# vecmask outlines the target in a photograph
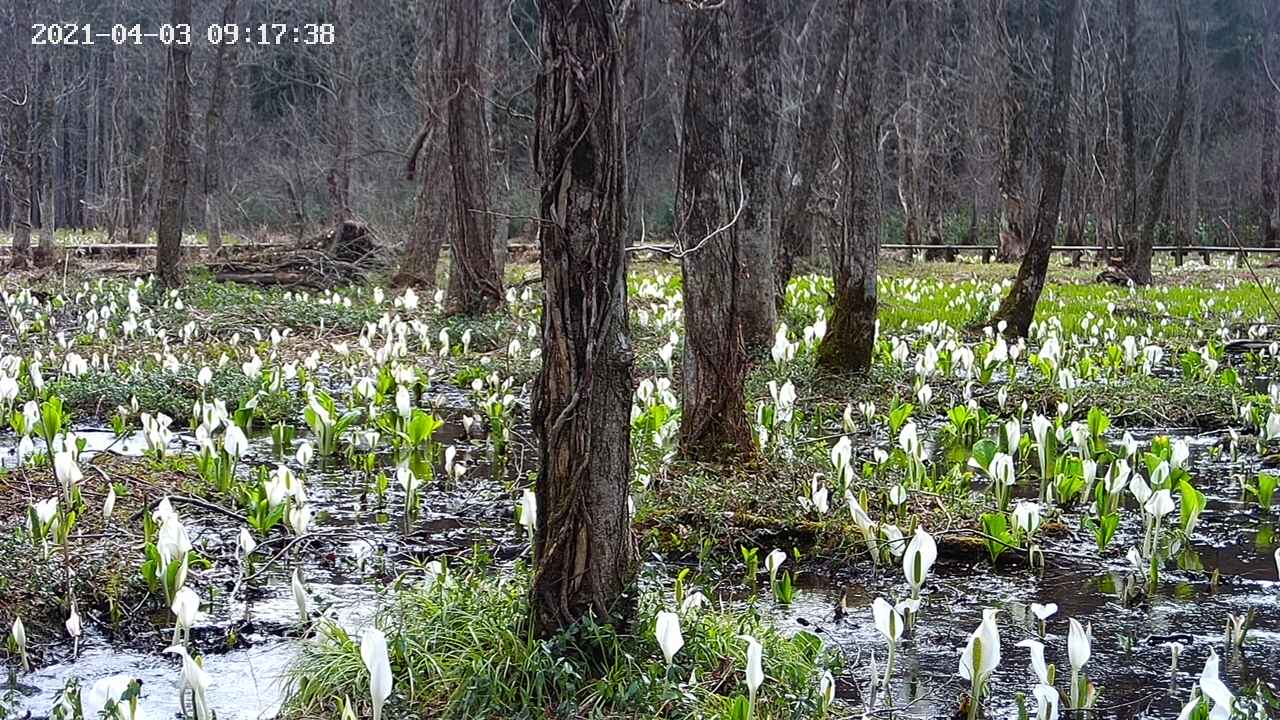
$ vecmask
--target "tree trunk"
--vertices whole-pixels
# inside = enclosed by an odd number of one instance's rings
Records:
[[[149,140],[145,122],[140,113],[135,110],[129,112],[129,126],[128,141],[124,143],[126,198],[125,210],[126,240],[130,243],[144,242],[148,234],[144,200],[146,192],[148,172],[148,164],[147,160]]]
[[[1189,245],[1200,245],[1201,201],[1200,181],[1201,183],[1203,126],[1205,95],[1205,56],[1207,41],[1207,28],[1203,26],[1197,44],[1197,57],[1190,142],[1188,150],[1187,172],[1188,176],[1188,211]]]
[[[834,19],[835,25],[816,86],[801,118],[797,146],[797,165],[795,175],[789,180],[775,253],[776,260],[774,300],[776,310],[781,311],[784,303],[786,287],[793,274],[796,254],[812,245],[813,222],[809,207],[817,185],[817,177],[822,167],[830,162],[828,155],[835,106],[836,88],[849,45],[850,29],[849,12],[839,12]]]
[[[182,235],[186,217],[185,206],[189,175],[191,126],[190,115],[190,85],[189,64],[192,46],[175,42],[170,45],[168,59],[162,186],[158,219],[156,273],[162,284],[171,288],[181,285],[183,276],[181,250]],[[172,24],[177,25],[191,25],[191,0],[172,0]]]
[[[888,3],[883,0],[865,0],[848,3],[846,13],[857,17],[846,20],[855,30],[852,35],[855,46],[850,49],[845,109],[845,143],[844,224],[839,242],[832,242],[830,251],[835,291],[831,321],[817,352],[817,366],[835,372],[860,372],[870,368],[875,344],[878,297],[877,289],[879,241],[874,172],[878,130],[876,109],[874,100],[882,21]]]
[[[1260,150],[1261,176],[1259,223],[1263,233],[1263,247],[1276,247],[1280,228],[1280,166],[1277,161],[1276,153],[1280,143],[1280,97],[1267,83],[1256,100],[1259,108],[1262,141]]]
[[[683,248],[682,266],[686,332],[683,363],[683,405],[680,433],[681,450],[687,458],[716,462],[754,452],[754,442],[744,409],[744,382],[748,367],[738,311],[740,273],[738,228],[734,227],[739,200],[740,165],[731,134],[733,86],[724,80],[731,76],[730,17],[727,8],[685,10],[681,30],[687,73],[684,98],[680,166],[676,197],[676,233],[678,245]]]
[[[1025,143],[1027,134],[1025,98],[1028,91],[1030,70],[1021,58],[1021,38],[1025,37],[1023,15],[1028,11],[1016,0],[1010,5],[1007,0],[997,0],[993,4],[994,21],[1000,29],[1001,47],[1001,59],[1004,69],[1004,89],[1000,103],[1000,121],[1001,143],[999,178],[1000,208],[1000,225],[998,233],[997,262],[1017,262],[1025,255],[1027,248],[1026,210],[1024,180]]]
[[[1123,51],[1121,63],[1121,90],[1122,176],[1122,217],[1119,224],[1121,238],[1127,248],[1137,234],[1138,206],[1137,154],[1135,97],[1136,93],[1137,41],[1138,28],[1137,11],[1137,0],[1120,0],[1120,13],[1123,26]]]
[[[333,127],[333,156],[326,176],[334,238],[340,237],[343,225],[353,217],[350,196],[353,124],[355,117],[355,84],[351,42],[348,33],[339,32],[335,33],[334,51],[336,59],[334,70],[334,104],[331,111]],[[348,29],[351,25],[351,0],[332,0],[331,11],[337,27]]]
[[[34,95],[31,82],[29,38],[22,32],[14,32],[8,86],[17,89],[16,97],[28,99],[25,104],[0,100],[6,108],[8,157],[11,178],[13,238],[11,265],[16,269],[28,268],[31,262],[32,169],[30,100]],[[13,7],[16,28],[29,28],[31,24],[31,0],[15,0]]]
[[[447,288],[446,309],[449,314],[478,315],[497,309],[503,302],[502,279],[498,276],[493,250],[493,219],[489,212],[489,167],[479,64],[483,45],[481,35],[483,12],[479,2],[453,3],[449,19],[449,41],[453,91],[447,109],[447,138],[453,179],[454,231],[451,237],[452,264]]]
[[[1180,0],[1175,0],[1173,7],[1178,43],[1178,76],[1174,102],[1157,150],[1155,164],[1152,171],[1147,210],[1140,233],[1126,246],[1126,255],[1123,269],[1128,278],[1137,285],[1149,285],[1153,281],[1151,267],[1155,233],[1164,205],[1173,158],[1181,143],[1181,133],[1186,113],[1190,79],[1190,63],[1186,45],[1186,29]]]
[[[1045,101],[1048,111],[1044,114],[1046,125],[1042,159],[1043,183],[1035,217],[1030,246],[1021,263],[1014,283],[992,320],[993,324],[1007,322],[1005,332],[1012,336],[1025,337],[1033,319],[1036,306],[1044,285],[1058,220],[1068,153],[1068,121],[1071,105],[1073,78],[1074,42],[1079,16],[1079,0],[1060,0],[1057,15],[1052,67],[1053,79],[1051,94]]]
[[[780,50],[780,21],[774,8],[775,0],[742,0],[739,5],[736,30],[740,55],[739,121],[735,123],[736,142],[741,152],[741,172],[742,196],[745,201],[738,227],[739,296],[737,302],[744,344],[749,356],[764,355],[772,344],[777,315],[774,302],[773,233],[771,182],[773,175],[777,122],[777,113],[774,107],[779,92],[776,73]]]
[[[420,178],[416,196],[413,223],[401,254],[399,267],[391,282],[398,287],[415,286],[434,290],[437,285],[437,269],[442,244],[448,229],[448,195],[451,191],[447,183],[441,184],[440,179],[447,169],[441,148],[444,126],[443,119],[434,104],[445,92],[439,80],[444,67],[443,45],[446,5],[442,0],[433,0],[419,4],[417,37],[419,41],[415,68],[418,115],[424,126],[411,152],[407,168],[408,179]]]
[[[216,257],[222,252],[222,228],[218,194],[222,169],[221,164],[220,130],[222,114],[226,99],[229,71],[227,65],[227,56],[233,44],[220,42],[215,48],[213,75],[211,83],[209,104],[205,116],[205,157],[202,187],[204,199],[205,221],[209,257]],[[221,22],[224,27],[235,23],[237,0],[226,0],[223,7]]]
[[[536,565],[531,593],[531,617],[537,635],[547,637],[592,613],[601,621],[614,615],[625,588],[632,582],[636,565],[628,505],[630,477],[630,419],[633,356],[628,330],[625,243],[625,151],[619,22],[613,0],[543,0],[541,22],[542,71],[537,79],[534,151],[541,183],[540,226],[543,303],[542,366],[534,392],[533,423],[539,439],[540,469],[536,485],[539,514],[535,539]]]

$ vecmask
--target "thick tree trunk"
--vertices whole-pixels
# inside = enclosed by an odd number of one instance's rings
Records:
[[[477,315],[497,309],[503,302],[502,280],[498,275],[493,250],[493,218],[489,211],[489,166],[479,65],[483,43],[481,36],[483,12],[479,2],[453,3],[449,19],[449,54],[454,88],[447,108],[447,139],[453,179],[454,232],[451,237],[451,263],[445,308],[450,314]]]
[[[189,179],[191,123],[190,116],[190,84],[189,65],[192,46],[175,42],[170,45],[168,59],[162,186],[157,231],[156,273],[162,284],[168,287],[176,287],[182,284],[181,245],[186,216],[185,206]],[[172,24],[177,25],[191,25],[191,0],[172,0]]]
[[[221,175],[221,140],[220,136],[222,112],[225,105],[229,72],[227,56],[233,46],[230,42],[216,45],[209,103],[205,117],[205,157],[202,189],[204,200],[205,222],[209,257],[218,257],[222,247],[222,227],[218,197]],[[224,27],[235,22],[237,0],[226,0],[223,7],[221,22]]]
[[[1181,143],[1181,133],[1186,113],[1190,79],[1190,64],[1186,44],[1186,29],[1180,0],[1174,0],[1173,10],[1175,17],[1179,56],[1177,85],[1172,108],[1157,149],[1155,165],[1152,170],[1147,209],[1140,233],[1127,244],[1123,270],[1130,280],[1137,285],[1149,285],[1153,281],[1151,266],[1156,227],[1163,210],[1173,159]]]
[[[744,0],[739,4],[736,30],[740,55],[739,121],[735,123],[736,142],[741,152],[742,197],[745,201],[738,228],[739,296],[737,302],[743,341],[749,356],[764,355],[772,344],[777,315],[774,299],[773,234],[771,181],[773,177],[777,116],[774,106],[778,96],[777,72],[780,50],[780,20],[773,0]]]
[[[537,635],[549,636],[593,612],[600,621],[613,615],[636,569],[628,503],[630,478],[630,420],[633,357],[628,330],[625,243],[625,153],[619,21],[613,0],[543,0],[541,23],[542,70],[537,81],[534,151],[541,183],[540,226],[543,303],[542,366],[534,392],[533,424],[539,438],[540,470],[536,486],[539,515],[535,540],[536,564],[531,595],[531,618]]]
[[[786,287],[793,274],[796,255],[812,245],[813,222],[809,206],[817,186],[817,178],[822,167],[830,163],[829,152],[837,86],[849,45],[850,29],[849,12],[837,12],[834,19],[835,25],[816,86],[801,118],[797,143],[797,163],[795,175],[789,179],[775,252],[774,295],[775,308],[781,312],[784,303]]]
[[[846,20],[855,29],[851,36],[855,45],[849,51],[845,111],[845,143],[844,221],[840,240],[832,243],[830,252],[835,291],[831,321],[817,352],[817,365],[833,372],[860,372],[870,368],[873,355],[878,304],[877,286],[879,245],[878,216],[874,193],[878,127],[874,98],[882,22],[887,3],[883,0],[863,0],[848,3],[846,13],[857,17]]]
[[[726,7],[685,11],[681,31],[687,74],[685,86],[680,165],[676,202],[676,232],[678,244],[685,249],[682,264],[686,333],[683,363],[683,404],[680,433],[681,452],[691,459],[715,461],[752,453],[755,445],[744,408],[744,382],[748,367],[738,311],[740,272],[738,228],[734,227],[739,200],[740,165],[731,134],[733,86],[724,79],[732,76],[731,19]]]
[[[1044,147],[1042,157],[1043,183],[1037,208],[1030,246],[1023,258],[1014,284],[992,320],[993,324],[1006,322],[1005,334],[1022,337],[1028,333],[1039,297],[1043,289],[1058,221],[1069,145],[1068,127],[1073,81],[1074,42],[1079,16],[1079,0],[1059,0],[1052,65],[1053,83],[1050,97],[1045,99],[1047,107]]]

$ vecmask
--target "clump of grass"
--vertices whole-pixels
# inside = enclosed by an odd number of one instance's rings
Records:
[[[702,718],[729,717],[734,699],[747,695],[744,672],[746,643],[738,637],[748,633],[763,643],[766,680],[760,690],[754,717],[819,717],[818,674],[837,662],[816,636],[803,632],[788,638],[769,626],[753,609],[733,610],[707,608],[680,613],[685,644],[668,669],[654,637],[654,615],[666,604],[660,591],[640,592],[625,625],[585,620],[556,637],[540,640],[526,632],[528,574],[521,568],[508,578],[498,578],[492,569],[477,563],[430,585],[403,590],[377,620],[386,633],[396,683],[392,701],[401,715],[449,718],[642,717]],[[342,697],[368,705],[368,677],[361,660],[358,640],[337,625],[325,624],[288,672],[291,690],[287,711],[308,717],[334,715]]]

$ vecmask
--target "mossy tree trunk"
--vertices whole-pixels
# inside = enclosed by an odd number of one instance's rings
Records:
[[[635,558],[628,505],[630,473],[630,412],[633,356],[628,330],[625,243],[625,146],[622,107],[620,18],[614,0],[543,0],[541,22],[542,69],[537,81],[534,154],[540,179],[540,227],[543,304],[542,364],[534,392],[533,423],[539,439],[537,555],[531,598],[532,623],[538,635],[547,636],[574,623],[590,612],[602,619],[610,615],[634,576]]]
[[[1006,322],[1006,334],[1021,337],[1027,335],[1045,281],[1058,221],[1069,147],[1068,126],[1073,80],[1074,41],[1079,17],[1079,0],[1060,0],[1058,4],[1052,66],[1052,90],[1043,101],[1045,105],[1044,121],[1046,125],[1042,151],[1043,180],[1029,247],[1021,262],[1015,281],[993,318],[992,323]]]
[[[887,9],[885,0],[866,0],[848,4],[849,23],[854,30],[850,36],[854,45],[849,52],[844,123],[845,143],[844,221],[840,237],[829,246],[835,290],[832,315],[827,331],[817,351],[817,364],[824,369],[837,372],[863,372],[870,367],[874,348],[878,300],[877,282],[880,239],[875,191],[878,185],[875,175],[878,131],[877,114],[874,101],[883,15]]]
[[[446,295],[447,313],[474,316],[495,310],[503,304],[503,290],[493,250],[493,217],[490,213],[488,141],[484,123],[485,112],[480,71],[484,28],[482,3],[477,1],[450,3],[448,38],[451,94],[447,109],[447,142],[453,182],[453,231],[450,244],[452,261]]]
[[[189,70],[191,45],[174,42],[169,47],[160,206],[158,214],[156,272],[161,283],[169,288],[181,285],[183,277],[181,251],[182,233],[186,223],[186,198],[189,181],[191,124],[190,113],[190,79]],[[175,26],[191,24],[191,0],[172,0],[172,22]]]
[[[754,452],[754,441],[744,408],[744,381],[749,366],[742,337],[739,310],[740,262],[738,228],[734,227],[740,200],[740,163],[731,132],[733,86],[724,79],[732,77],[731,16],[727,6],[686,9],[681,29],[687,73],[683,103],[682,140],[676,198],[676,237],[681,248],[686,335],[683,362],[683,403],[680,432],[681,453],[692,459],[717,462]]]

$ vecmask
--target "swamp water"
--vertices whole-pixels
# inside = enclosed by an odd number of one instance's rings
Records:
[[[899,642],[890,697],[877,698],[878,716],[938,718],[951,716],[965,684],[957,674],[960,650],[987,607],[998,607],[1003,659],[992,681],[987,717],[1015,718],[1014,693],[1031,691],[1029,654],[1014,644],[1037,634],[1029,603],[1058,603],[1045,639],[1047,661],[1056,664],[1059,687],[1070,680],[1066,649],[1067,617],[1092,625],[1094,649],[1084,672],[1102,691],[1094,718],[1174,718],[1195,682],[1211,646],[1222,656],[1222,678],[1236,692],[1253,679],[1280,684],[1280,590],[1275,562],[1277,511],[1266,513],[1242,499],[1236,474],[1257,472],[1252,460],[1234,464],[1210,459],[1205,438],[1192,437],[1191,473],[1209,500],[1191,546],[1179,561],[1166,562],[1155,594],[1126,595],[1132,572],[1121,556],[1142,535],[1135,513],[1128,513],[1102,562],[1089,534],[1076,529],[1047,543],[1046,568],[1032,570],[1014,560],[993,567],[984,557],[939,562],[924,588],[924,604],[913,634]],[[481,457],[471,457],[472,468],[456,489],[444,491],[432,482],[423,487],[420,516],[406,537],[398,494],[376,509],[356,500],[350,470],[307,471],[308,499],[318,510],[313,541],[291,551],[280,542],[269,550],[300,561],[313,606],[348,630],[357,632],[385,599],[383,589],[402,571],[412,577],[415,564],[443,555],[463,555],[476,545],[507,561],[525,551],[510,517],[510,491],[492,478]],[[275,716],[284,691],[282,675],[301,642],[286,562],[276,562],[230,599],[234,577],[192,575],[200,587],[212,580],[216,593],[192,633],[213,681],[208,698],[222,720],[248,720]],[[787,607],[759,601],[785,630],[808,630],[845,651],[847,667],[837,683],[839,696],[856,705],[863,702],[872,658],[882,674],[886,645],[871,622],[870,604],[876,596],[906,597],[908,589],[897,563],[872,574],[864,565],[831,579],[800,573],[795,600]],[[151,719],[177,713],[177,663],[153,650],[166,644],[166,630],[132,645],[113,644],[88,628],[76,658],[60,647],[60,660],[20,678],[18,710],[38,718],[48,716],[65,682],[78,677],[83,688],[110,674],[127,674],[143,680],[142,703]],[[201,527],[197,509],[179,506],[197,547],[234,545],[234,536]],[[1223,641],[1228,614],[1256,613],[1243,649],[1231,651]],[[471,443],[455,417],[436,437],[458,447],[459,457],[483,451],[483,442]],[[91,455],[114,441],[109,432],[83,430]],[[245,462],[268,462],[271,444],[258,438]],[[113,453],[140,454],[140,440],[114,443]],[[1170,668],[1171,642],[1185,646],[1175,675]],[[740,578],[726,578],[725,595],[741,597]],[[0,462],[13,465],[13,451],[0,449]],[[167,628],[172,620],[160,613],[155,624]],[[843,597],[849,615],[836,618]],[[1209,579],[1215,569],[1222,577],[1215,586]],[[232,649],[225,649],[230,634],[238,640]]]

